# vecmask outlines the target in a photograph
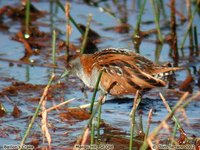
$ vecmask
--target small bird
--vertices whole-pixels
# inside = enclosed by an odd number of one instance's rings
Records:
[[[137,90],[144,92],[149,90],[155,87],[162,87],[167,84],[164,78],[167,74],[168,76],[170,72],[182,69],[178,67],[170,67],[159,65],[154,63],[150,60],[138,54],[126,49],[107,48],[101,51],[91,54],[79,54],[68,58],[69,62],[67,67],[70,68],[71,73],[77,76],[90,88],[94,88],[101,70],[103,71],[100,81],[99,86],[102,92],[107,93],[114,96],[121,96],[129,94],[135,94]]]

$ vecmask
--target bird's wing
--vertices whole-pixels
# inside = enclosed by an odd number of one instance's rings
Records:
[[[107,53],[106,55],[98,55],[98,57],[96,57],[96,62],[95,60],[94,66],[98,67],[100,69],[104,69],[105,76],[107,76],[107,80],[110,80],[115,81],[121,86],[127,87],[131,87],[135,89],[140,90],[152,88],[156,86],[165,86],[166,84],[165,82],[152,76],[146,72],[141,69],[136,64],[135,66],[133,57],[130,57],[129,53],[124,55],[118,53],[114,55],[112,54],[114,53],[110,54]]]

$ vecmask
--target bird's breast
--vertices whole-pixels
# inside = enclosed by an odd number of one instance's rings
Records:
[[[93,68],[90,73],[91,74],[86,73],[83,69],[81,69],[77,71],[76,70],[76,75],[83,81],[86,86],[90,88],[94,88],[96,84],[99,74],[99,70],[97,68]]]

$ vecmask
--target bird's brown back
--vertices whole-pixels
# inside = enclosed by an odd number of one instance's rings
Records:
[[[100,86],[106,91],[108,91],[111,95],[115,95],[134,94],[138,90],[142,91],[150,89],[156,87],[161,87],[166,85],[166,82],[159,78],[156,78],[156,75],[161,73],[178,70],[180,68],[167,67],[158,65],[154,63],[150,60],[138,54],[121,50],[109,48],[97,53],[93,54],[86,54],[81,56],[81,63],[82,61],[84,71],[88,74],[92,74],[93,69],[96,68],[99,70],[104,70],[101,80]]]

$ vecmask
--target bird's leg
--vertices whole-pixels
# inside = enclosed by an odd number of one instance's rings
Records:
[[[99,103],[103,104],[106,100],[107,94],[108,93],[101,90],[100,92],[99,101],[102,101]]]
[[[97,136],[99,139],[100,132],[101,118],[102,105],[105,101],[107,96],[107,93],[103,91],[100,91],[100,95],[98,101],[98,105],[99,103],[98,108],[98,114],[97,119],[98,117],[97,129],[98,133],[97,131]]]
[[[105,101],[108,93],[110,93],[110,90],[118,83],[116,81],[112,83],[106,91],[102,91],[101,89],[100,93],[99,100],[101,100],[102,105]]]

